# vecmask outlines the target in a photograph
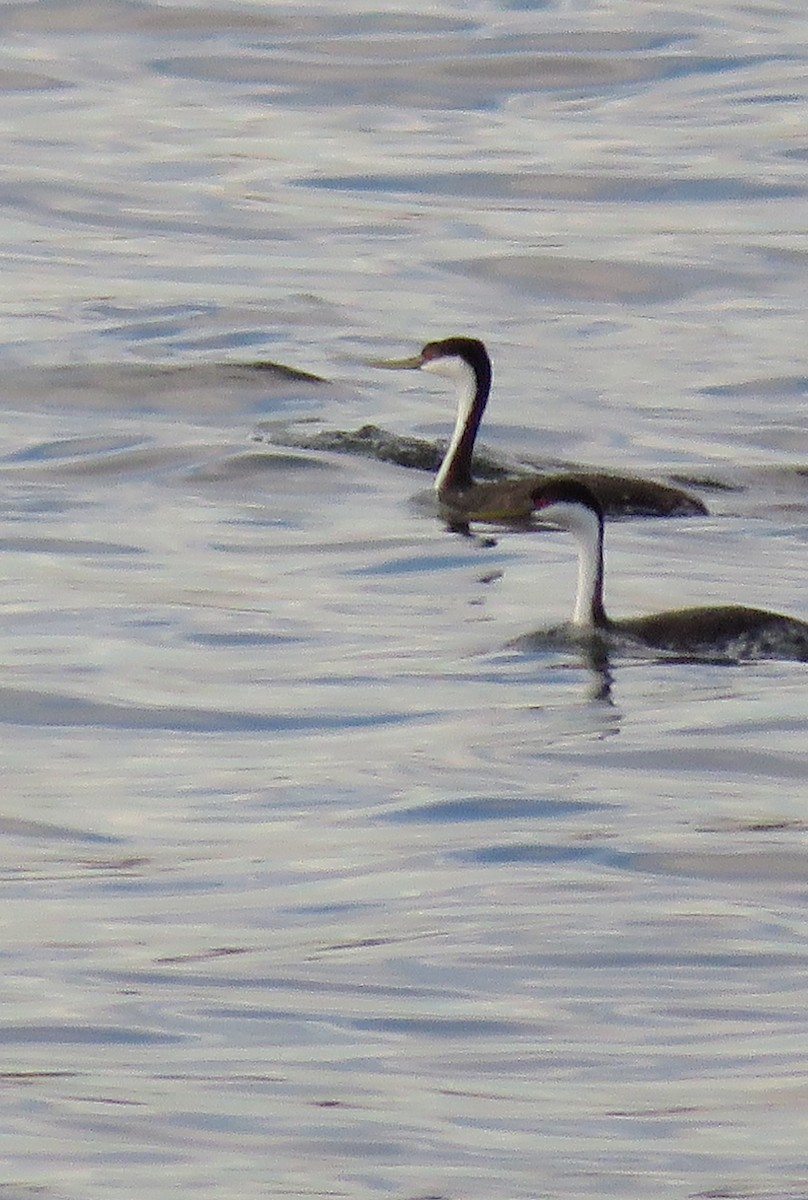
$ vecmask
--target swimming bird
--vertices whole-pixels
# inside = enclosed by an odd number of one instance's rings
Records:
[[[719,661],[774,659],[808,661],[808,623],[796,618],[740,605],[695,607],[618,620],[609,619],[604,608],[604,520],[603,509],[590,487],[561,475],[535,488],[531,497],[537,521],[572,533],[578,544],[578,585],[571,626],[566,627],[572,641],[599,641],[608,646],[628,650],[653,649],[685,658]],[[524,647],[546,644],[544,635],[537,634],[518,639],[513,645]],[[546,640],[557,641],[553,635]]]
[[[474,520],[489,521],[528,521],[532,513],[532,492],[543,477],[534,475],[489,482],[475,482],[472,473],[472,457],[475,440],[491,389],[492,366],[485,344],[476,338],[458,336],[427,343],[418,355],[409,358],[379,362],[379,366],[418,369],[450,379],[456,385],[457,405],[455,425],[447,450],[436,475],[434,487],[442,513],[455,522]],[[655,482],[600,471],[574,470],[570,477],[590,485],[608,515],[690,515],[707,513],[703,503],[680,489]]]

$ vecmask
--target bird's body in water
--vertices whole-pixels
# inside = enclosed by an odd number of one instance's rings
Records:
[[[445,455],[436,476],[434,487],[442,514],[452,523],[460,524],[467,521],[526,522],[532,518],[532,492],[543,477],[534,475],[489,482],[475,482],[472,473],[472,458],[475,441],[491,388],[492,372],[490,359],[484,344],[476,338],[453,337],[426,344],[418,356],[378,365],[415,368],[453,380],[457,391],[457,411],[454,429]],[[615,516],[638,515],[676,516],[706,513],[701,501],[672,486],[607,472],[576,470],[570,476],[587,484],[597,496],[606,513]]]
[[[577,592],[572,620],[566,631],[570,641],[596,641],[608,648],[657,651],[687,659],[726,661],[769,659],[808,661],[808,622],[760,609],[738,605],[695,607],[618,620],[607,617],[603,600],[604,570],[604,513],[592,489],[568,477],[556,477],[533,489],[533,508],[538,521],[572,533],[578,544],[579,563]],[[543,634],[538,634],[519,639],[513,644],[525,648],[547,644]]]

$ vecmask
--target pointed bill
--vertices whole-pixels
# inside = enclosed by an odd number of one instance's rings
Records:
[[[379,368],[388,369],[417,369],[421,367],[423,360],[421,354],[411,357],[399,359],[379,359],[369,360],[368,365]]]

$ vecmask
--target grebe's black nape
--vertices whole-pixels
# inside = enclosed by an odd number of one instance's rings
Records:
[[[629,649],[645,648],[665,652],[687,659],[733,661],[764,659],[808,661],[808,622],[764,610],[737,605],[696,607],[613,621],[606,614],[603,599],[604,573],[604,510],[592,490],[577,480],[558,476],[533,489],[532,504],[537,521],[572,533],[578,544],[578,585],[571,625],[572,638],[590,637],[602,639],[606,644]],[[528,635],[514,644],[526,646],[542,635]]]
[[[443,513],[456,520],[523,521],[532,515],[532,492],[543,477],[534,475],[493,482],[475,482],[472,473],[472,459],[475,440],[490,392],[492,376],[491,362],[485,345],[478,339],[458,336],[426,344],[417,356],[377,364],[391,367],[419,369],[448,378],[455,383],[457,394],[456,421],[449,445],[435,479],[435,489]],[[575,470],[570,477],[588,484],[608,515],[680,516],[706,513],[703,503],[678,488],[651,481],[599,471]]]

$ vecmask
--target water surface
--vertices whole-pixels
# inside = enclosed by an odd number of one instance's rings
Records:
[[[520,655],[508,639],[566,617],[574,581],[573,550],[561,534],[496,532],[494,545],[452,535],[412,500],[429,476],[371,458],[278,445],[255,431],[281,421],[349,431],[368,424],[430,440],[446,435],[454,406],[439,380],[374,371],[367,363],[457,332],[485,337],[496,369],[483,441],[509,460],[549,458],[686,481],[711,508],[707,517],[610,525],[608,596],[615,614],[734,599],[808,617],[804,588],[808,510],[804,353],[807,19],[801,5],[495,4],[297,6],[44,1],[3,5],[0,20],[5,147],[0,203],[3,266],[0,476],[3,975],[4,1196],[79,1200],[114,1196],[587,1197],[805,1197],[808,697],[805,666],[613,662],[608,680],[570,654]]]

